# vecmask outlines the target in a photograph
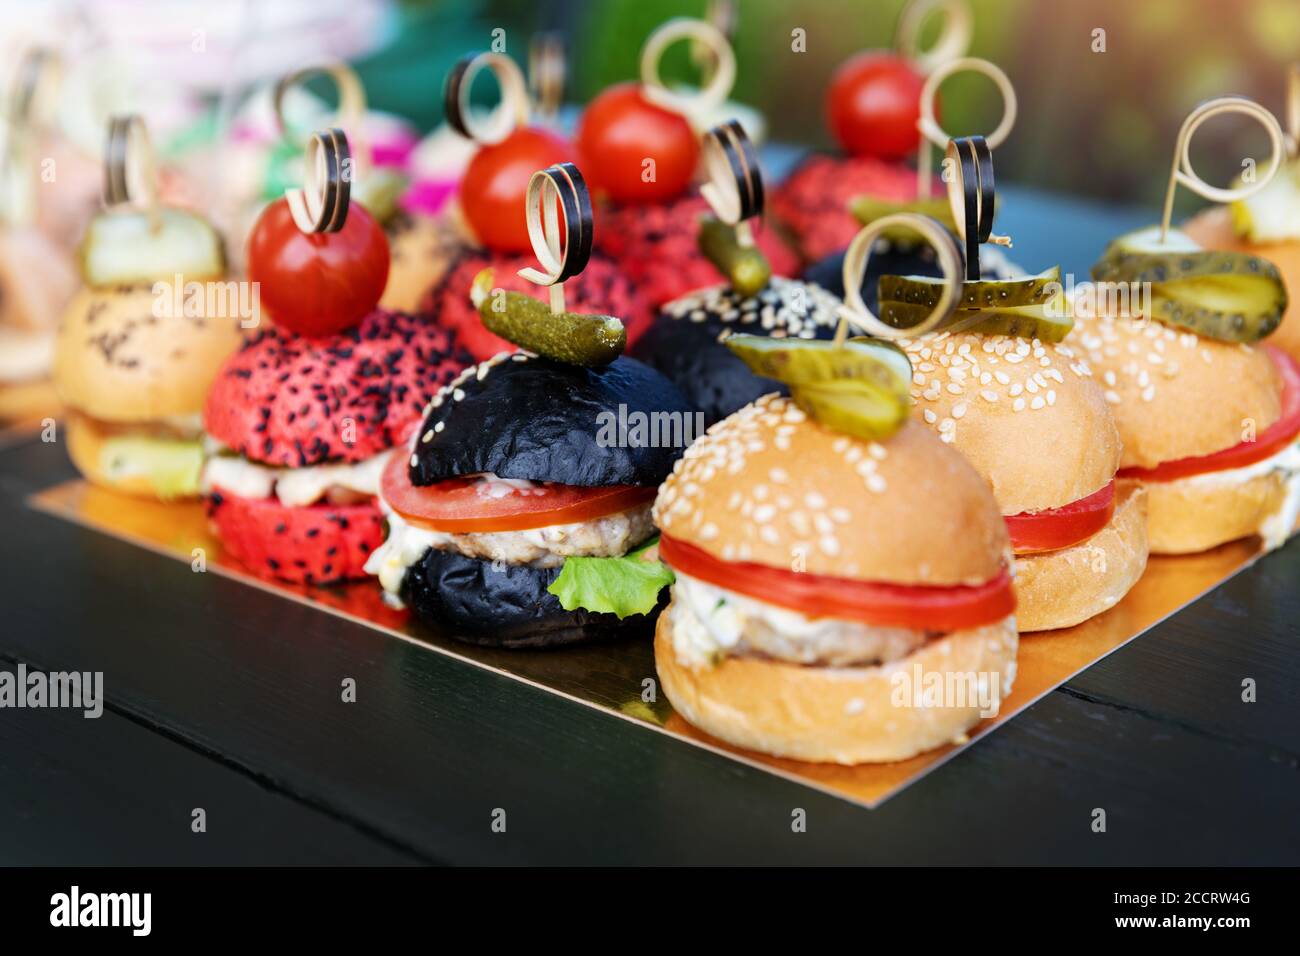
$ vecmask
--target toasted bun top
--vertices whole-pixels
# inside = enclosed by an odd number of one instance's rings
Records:
[[[1054,344],[1002,336],[942,333],[902,342],[914,369],[914,415],[962,452],[991,484],[1003,515],[1059,507],[1097,492],[1112,480],[1122,458],[1119,434],[1102,394],[1075,349],[1069,344]]]
[[[82,289],[71,301],[64,312],[56,340],[52,378],[61,399],[68,406],[107,422],[146,422],[163,417],[198,413],[221,362],[240,345],[241,333],[238,317],[156,317],[153,310],[157,299],[150,286],[134,286],[101,290]]]
[[[1280,414],[1280,379],[1266,351],[1248,345],[1225,343],[1203,338],[1152,321],[1106,316],[1077,318],[1074,337],[1097,378],[1118,425],[1123,443],[1123,467],[1152,467],[1163,462],[1213,453],[1241,443],[1252,423],[1257,433],[1275,422]]]
[[[661,488],[655,504],[655,521],[664,533],[728,561],[748,562],[845,578],[918,585],[979,584],[1001,572],[1009,547],[1005,524],[985,482],[963,458],[912,421],[885,442],[866,442],[831,430],[809,419],[790,399],[769,394],[722,421],[688,449]]]
[[[404,441],[415,427],[433,395],[472,361],[453,335],[419,315],[375,309],[356,326],[330,336],[304,337],[272,327],[262,330],[224,364],[207,398],[203,421],[209,434],[253,461],[290,467],[306,467],[329,461],[361,462]]]
[[[658,486],[697,429],[697,412],[675,385],[642,363],[623,356],[601,368],[589,368],[555,361],[520,351],[500,354],[467,370],[437,393],[420,427],[420,439],[413,446],[412,483],[423,486],[461,475],[492,473],[500,477],[590,487],[621,485]]]

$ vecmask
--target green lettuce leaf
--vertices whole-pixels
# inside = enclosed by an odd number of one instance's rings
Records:
[[[594,612],[612,613],[622,619],[630,615],[649,613],[656,606],[661,588],[673,583],[675,577],[670,568],[661,561],[643,559],[642,554],[659,541],[657,537],[624,557],[566,557],[560,574],[547,590],[557,598],[564,609],[572,611],[581,608]]]

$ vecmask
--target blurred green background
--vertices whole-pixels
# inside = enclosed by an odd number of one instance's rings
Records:
[[[971,0],[976,22],[971,54],[992,60],[1006,71],[1018,91],[1021,118],[998,156],[998,174],[1017,182],[1104,200],[1160,205],[1179,123],[1199,100],[1230,93],[1249,95],[1282,116],[1286,64],[1300,59],[1300,0]],[[570,101],[582,103],[605,86],[636,76],[639,47],[653,28],[674,15],[703,16],[707,0],[399,0],[397,26],[390,44],[358,64],[373,103],[430,128],[440,120],[441,81],[451,63],[463,53],[487,48],[494,27],[506,30],[507,51],[523,63],[531,33],[550,28],[565,33],[570,57]],[[828,79],[838,64],[860,50],[891,46],[903,0],[740,0],[737,31],[738,82],[733,97],[763,110],[771,139],[830,148],[822,104]],[[1240,172],[1243,157],[1263,158],[1267,143],[1262,130],[1243,117],[1211,121],[1198,135],[1192,150],[1196,170],[1210,182],[1226,183]],[[953,135],[990,131],[1000,115],[1000,101],[992,85],[980,76],[955,77],[943,86],[945,125]],[[684,47],[664,65],[668,78],[693,78]],[[807,53],[791,52],[791,31],[800,26],[807,32]],[[1093,52],[1094,30],[1105,30],[1105,52]],[[1202,202],[1180,194],[1180,210]]]

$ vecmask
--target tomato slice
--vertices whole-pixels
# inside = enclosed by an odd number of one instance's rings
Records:
[[[659,557],[679,572],[714,585],[815,618],[827,617],[859,621],[872,625],[944,632],[974,628],[1001,620],[1014,612],[1016,604],[1009,571],[1005,569],[995,578],[978,586],[919,586],[861,581],[792,571],[754,563],[725,561],[694,545],[661,535],[659,545]]]
[[[1164,462],[1152,468],[1122,468],[1118,476],[1152,482],[1167,482],[1198,474],[1240,468],[1271,457],[1300,436],[1300,368],[1295,359],[1275,346],[1264,346],[1277,368],[1282,380],[1281,413],[1277,421],[1256,436],[1256,441],[1242,443],[1205,456],[1196,456]]]
[[[616,513],[653,500],[657,488],[636,486],[584,487],[551,484],[495,497],[483,493],[485,485],[471,477],[449,479],[427,486],[415,486],[410,482],[408,456],[402,451],[392,456],[381,478],[381,492],[384,499],[402,518],[419,527],[451,533],[514,531],[578,522]]]
[[[1115,510],[1115,488],[1113,480],[1097,492],[1058,508],[1005,516],[1014,552],[1020,554],[1058,550],[1085,540],[1100,531],[1111,519]]]

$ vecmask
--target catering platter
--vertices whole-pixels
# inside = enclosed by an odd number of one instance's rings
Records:
[[[901,762],[846,767],[773,758],[734,748],[705,734],[677,716],[661,693],[646,701],[645,682],[656,678],[653,653],[649,643],[631,640],[527,652],[476,647],[442,637],[382,603],[380,590],[368,582],[329,587],[295,586],[254,575],[224,553],[210,531],[199,503],[168,504],[125,497],[77,479],[31,494],[27,504],[35,510],[176,559],[178,574],[189,573],[201,553],[208,573],[219,574],[377,630],[384,634],[495,672],[623,719],[629,720],[868,807],[876,807],[1019,714],[1037,700],[1250,565],[1261,555],[1257,542],[1244,539],[1198,555],[1152,558],[1140,583],[1114,608],[1075,627],[1024,636],[1020,645],[1015,687],[996,717],[980,721],[964,743],[955,743]]]

